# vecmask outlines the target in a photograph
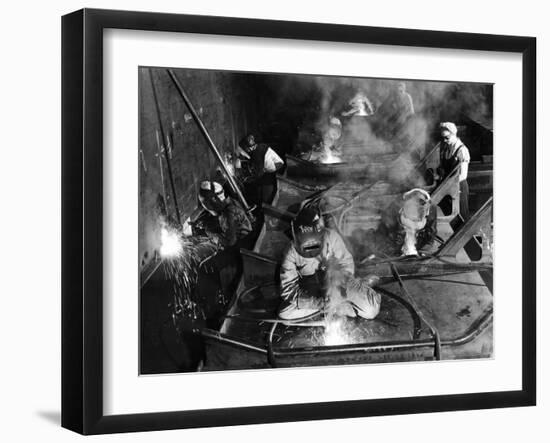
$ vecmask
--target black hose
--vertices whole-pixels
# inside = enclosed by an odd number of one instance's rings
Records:
[[[384,288],[377,287],[376,291],[396,301],[405,307],[411,316],[413,321],[413,339],[419,339],[421,332],[421,319],[419,315],[415,309],[409,302],[395,294]]]

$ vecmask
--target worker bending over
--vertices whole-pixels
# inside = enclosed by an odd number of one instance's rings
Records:
[[[399,254],[406,256],[418,255],[420,250],[429,250],[435,239],[437,232],[437,208],[432,204],[430,194],[426,191],[419,188],[414,188],[407,192],[383,214],[380,227],[382,234],[387,236],[392,242],[392,247],[386,253],[392,256]]]
[[[239,143],[238,155],[241,161],[246,163],[245,184],[245,191],[249,200],[260,207],[262,203],[270,203],[274,195],[276,188],[276,171],[283,167],[283,161],[275,151],[265,143],[257,143],[253,134],[247,134]]]

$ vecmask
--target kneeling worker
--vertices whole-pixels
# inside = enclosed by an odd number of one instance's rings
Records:
[[[278,315],[282,320],[290,320],[308,317],[327,307],[338,314],[353,317],[357,315],[370,320],[378,315],[381,298],[370,286],[371,281],[354,278],[354,261],[341,236],[334,230],[326,228],[321,215],[317,209],[305,206],[297,215],[292,224],[292,240],[284,256],[280,270],[281,290],[283,302]]]
[[[392,256],[400,253],[404,256],[419,255],[419,252],[429,252],[437,233],[437,209],[432,203],[428,192],[419,188],[415,188],[403,194],[399,201],[391,205],[383,214],[379,229],[380,233],[388,239],[390,246],[384,252]]]

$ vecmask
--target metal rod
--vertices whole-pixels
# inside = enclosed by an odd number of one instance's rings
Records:
[[[422,321],[427,325],[433,337],[434,345],[434,356],[436,360],[441,360],[441,342],[440,335],[437,329],[429,322],[427,320],[423,314],[418,308],[413,298],[408,291],[405,286],[399,274],[395,265],[392,262],[391,265],[392,271],[404,295],[406,295],[414,309],[417,313]]]
[[[219,152],[202,121],[180,83],[172,69],[168,69],[167,71],[175,86],[188,108],[200,131],[206,140],[207,144],[214,156],[218,161],[223,170],[232,189],[246,210],[249,212],[250,208],[234,179],[223,160]]]
[[[230,337],[219,332],[206,328],[201,330],[201,335],[204,337],[216,340],[221,342],[239,347],[244,349],[261,353],[267,354],[266,348],[256,346],[252,344],[244,342],[244,341]]]
[[[182,225],[181,216],[179,209],[176,191],[173,176],[171,164],[169,157],[166,152],[166,149],[162,149],[162,152],[166,161],[171,188],[173,196],[176,215],[177,220],[180,226]],[[157,95],[155,86],[153,78],[152,70],[149,68],[149,73],[155,106],[159,127],[161,133],[161,137],[164,145],[166,139],[166,135],[163,127]]]
[[[270,329],[267,340],[267,351],[268,363],[269,363],[271,367],[275,368],[277,367],[277,363],[274,355],[273,348],[273,337],[275,330],[277,327],[278,323],[274,323]]]
[[[165,206],[167,203],[166,187],[165,184],[162,158],[163,157],[162,150],[159,138],[159,134],[158,130],[155,130],[158,153],[159,163],[159,167],[162,186],[163,196]]]
[[[429,347],[433,349],[434,339],[423,339],[421,340],[409,340],[353,344],[329,346],[322,346],[299,348],[293,348],[273,349],[273,355],[276,357],[318,355],[327,354],[335,354],[343,352],[354,352],[369,353],[401,351],[425,348]],[[493,314],[492,309],[487,309],[479,319],[479,321],[461,336],[441,341],[441,346],[460,346],[468,343],[483,333],[492,322]],[[206,329],[202,329],[202,335],[224,343],[230,344],[243,349],[254,351],[264,354],[268,353],[268,349],[253,345],[240,339],[228,336],[219,332]]]

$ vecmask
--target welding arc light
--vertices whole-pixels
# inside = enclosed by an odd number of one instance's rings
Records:
[[[161,244],[160,253],[163,258],[174,258],[179,256],[183,253],[183,248],[181,240],[179,234],[175,231],[171,231],[163,227],[161,231]]]
[[[331,346],[349,344],[351,341],[346,332],[343,326],[343,319],[333,319],[328,321],[325,328],[324,339],[324,346]]]

